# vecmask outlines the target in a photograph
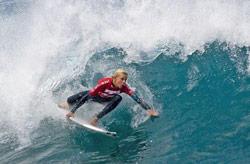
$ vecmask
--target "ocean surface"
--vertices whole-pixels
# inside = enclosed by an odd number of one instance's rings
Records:
[[[250,163],[250,1],[244,0],[207,0],[203,1],[193,0],[140,0],[136,1],[116,0],[109,1],[101,0],[1,0],[0,5],[0,159],[0,164],[11,163],[126,163],[152,164],[181,163],[210,163],[245,164]],[[145,111],[128,96],[122,93],[123,100],[116,109],[106,116],[100,122],[100,126],[107,129],[118,133],[118,138],[112,138],[88,131],[67,120],[55,105],[70,96],[81,91],[94,87],[98,79],[102,77],[110,76],[118,68],[123,68],[129,72],[128,84],[135,88],[140,96],[160,113],[160,117],[155,119],[147,119]],[[78,112],[103,107],[93,104],[89,104],[95,106],[79,108]]]

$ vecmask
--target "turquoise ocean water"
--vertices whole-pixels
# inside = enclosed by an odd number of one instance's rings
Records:
[[[250,157],[250,23],[250,5],[249,1],[156,1],[79,1],[50,0],[38,1],[31,0],[21,1],[0,1],[0,100],[1,104],[0,127],[0,163],[151,163],[250,163]],[[159,118],[145,121],[145,113],[129,96],[123,95],[123,101],[117,108],[101,120],[100,125],[119,134],[115,139],[98,134],[92,133],[66,120],[57,109],[56,104],[74,93],[91,88],[100,77],[109,76],[119,67],[126,69],[129,73],[128,84],[136,89],[145,100],[161,113]]]

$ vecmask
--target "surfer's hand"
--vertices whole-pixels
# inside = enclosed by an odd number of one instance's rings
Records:
[[[74,117],[74,113],[72,112],[70,112],[66,114],[66,116],[67,118]]]
[[[158,117],[159,115],[159,113],[153,109],[149,109],[148,111],[147,109],[147,115],[151,117],[153,116],[154,117]]]

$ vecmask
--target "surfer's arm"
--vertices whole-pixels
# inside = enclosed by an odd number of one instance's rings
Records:
[[[122,92],[126,93],[128,95],[135,101],[139,104],[140,104],[143,109],[148,110],[153,108],[149,107],[151,106],[149,105],[137,95],[135,90],[131,88],[126,84],[125,84],[122,89]]]
[[[139,104],[140,104],[143,109],[148,110],[153,109],[142,99],[134,92],[130,95],[131,98]]]
[[[146,110],[146,111],[148,115],[149,116],[158,117],[159,113],[156,111],[142,99],[135,93],[137,92],[132,92],[130,95],[131,98],[139,104],[140,104],[141,107]]]

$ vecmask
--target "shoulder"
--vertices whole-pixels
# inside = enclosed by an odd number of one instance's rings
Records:
[[[112,78],[110,77],[106,77],[102,78],[98,80],[98,84],[103,85],[107,84],[111,84],[112,82]]]
[[[121,89],[123,93],[124,92],[128,94],[128,95],[132,95],[134,91],[135,90],[130,87],[129,86],[126,82]]]
[[[124,83],[122,87],[123,88],[130,88],[127,83]]]

